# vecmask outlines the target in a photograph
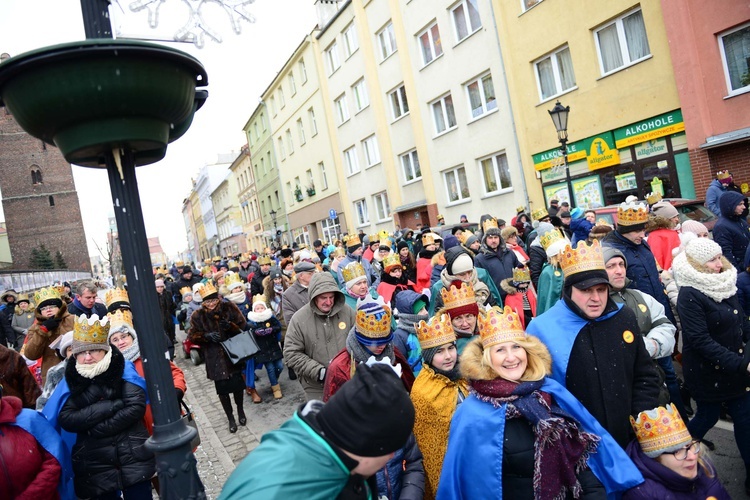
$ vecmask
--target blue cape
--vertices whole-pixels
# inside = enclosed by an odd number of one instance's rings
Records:
[[[20,413],[16,416],[16,420],[14,424],[34,436],[39,444],[57,460],[61,467],[61,475],[58,487],[58,491],[62,499],[71,499],[76,498],[73,487],[73,475],[70,452],[66,448],[60,436],[50,424],[39,412],[28,409],[22,409]]]
[[[492,404],[480,401],[472,393],[457,409],[451,424],[448,446],[438,487],[437,500],[502,498],[502,466],[506,405],[495,408]],[[605,487],[609,498],[616,498],[624,491],[644,482],[642,475],[625,452],[589,412],[560,384],[548,377],[544,382],[542,390],[554,396],[558,405],[579,422],[584,430],[601,437],[596,452],[591,454],[588,460],[588,466]]]

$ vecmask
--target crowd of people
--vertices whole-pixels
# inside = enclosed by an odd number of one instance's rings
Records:
[[[681,222],[676,208],[656,195],[620,204],[614,226],[586,211],[552,200],[549,207],[527,213],[521,206],[510,223],[486,213],[473,225],[464,216],[459,224],[423,229],[348,235],[338,241],[209,259],[201,264],[176,262],[171,269],[155,268],[154,284],[162,317],[164,350],[174,356],[176,323],[187,333],[186,344],[199,350],[208,380],[212,380],[230,432],[248,424],[244,396],[255,404],[284,397],[280,374],[286,369],[290,383],[300,383],[307,400],[280,428],[267,434],[227,480],[220,498],[298,498],[312,493],[322,498],[448,499],[461,498],[729,498],[709,455],[714,445],[704,437],[720,418],[732,418],[736,443],[746,468],[745,491],[750,496],[750,356],[744,347],[750,336],[750,261],[747,199],[728,189],[717,198],[722,211],[711,238],[705,225],[691,220]],[[0,430],[14,445],[0,445],[0,491],[12,498],[150,498],[155,474],[154,456],[143,446],[153,428],[138,340],[126,289],[111,288],[98,300],[98,284],[85,281],[66,288],[64,283],[41,289],[32,297],[6,290],[1,299],[0,318],[8,347],[0,346],[3,363]],[[258,352],[237,361],[225,344],[249,335]],[[188,390],[182,370],[170,361],[178,402]],[[256,388],[257,378],[266,375],[272,390],[266,395]],[[20,449],[29,450],[29,460],[12,459]]]

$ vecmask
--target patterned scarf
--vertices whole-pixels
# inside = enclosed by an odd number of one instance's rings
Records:
[[[595,451],[600,438],[579,428],[578,423],[555,403],[550,394],[541,391],[543,381],[525,382],[516,383],[499,378],[492,380],[471,380],[471,391],[477,398],[498,408],[506,404],[506,418],[524,418],[532,424],[535,436],[534,451],[534,472],[533,479],[534,497],[538,499],[563,500],[569,492],[577,499],[582,493],[582,488],[576,475],[587,467],[586,462],[590,453]]]
[[[399,312],[398,327],[409,333],[408,334],[406,343],[408,351],[407,353],[402,353],[406,358],[415,376],[420,372],[422,364],[422,350],[416,334],[415,325],[422,320],[426,322],[429,318],[429,314],[418,315]]]

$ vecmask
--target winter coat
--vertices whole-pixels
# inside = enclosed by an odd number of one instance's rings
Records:
[[[376,473],[378,493],[378,499],[397,500],[422,500],[424,496],[425,482],[425,473],[423,465],[423,457],[415,439],[414,434],[410,434],[404,447],[396,451],[394,455],[388,462],[385,467]]]
[[[502,301],[497,287],[486,269],[480,268],[475,268],[476,273],[472,282],[475,292],[476,299],[480,307],[487,305],[492,306],[496,305],[502,307]],[[430,303],[428,310],[432,316],[436,310],[440,310],[444,305],[441,291],[449,286],[454,279],[459,279],[449,275],[444,268],[441,274],[441,279],[431,287]],[[476,286],[479,281],[482,285],[480,287]]]
[[[459,403],[459,392],[465,398],[469,391],[467,380],[461,379],[453,382],[443,375],[436,373],[430,365],[423,364],[412,388],[410,395],[415,411],[415,419],[413,432],[423,456],[423,462],[425,473],[425,498],[429,500],[435,497],[442,468],[443,461],[447,447],[451,420]]]
[[[283,352],[286,364],[297,374],[308,398],[323,399],[323,382],[320,378],[321,369],[326,368],[335,355],[345,347],[346,340],[349,330],[355,325],[355,311],[346,305],[344,295],[339,289],[330,273],[316,273],[312,278],[309,288],[310,301],[296,312],[289,323]],[[334,292],[334,305],[328,313],[322,312],[315,304],[315,297],[326,292]]]
[[[650,340],[645,344],[652,358],[656,359],[671,355],[674,351],[676,328],[666,317],[664,307],[652,297],[637,290],[627,288],[627,277],[625,288],[617,290],[610,286],[610,297],[617,303],[622,303],[635,313],[641,334]]]
[[[744,264],[746,269],[744,271],[738,274],[736,283],[737,287],[737,297],[739,300],[746,317],[750,316],[750,272],[746,271],[750,263],[750,246],[746,255]]]
[[[184,395],[187,391],[187,387],[183,371],[175,364],[171,361],[169,361],[173,381],[175,389],[180,389]],[[147,404],[143,420],[146,429],[149,435],[153,435],[153,426],[154,422],[152,410],[150,404]],[[143,379],[145,377],[142,359],[140,357],[133,362],[136,371]]]
[[[41,395],[41,391],[34,377],[29,370],[23,357],[14,350],[0,345],[0,384],[2,384],[2,390],[3,396],[14,396],[19,398],[25,408],[35,409],[37,398]]]
[[[274,315],[281,324],[281,333],[282,343],[285,338],[287,326],[287,322],[284,317],[283,298],[283,292],[278,295],[278,309],[275,301],[277,294],[274,290],[274,284],[269,275],[263,281],[264,294],[265,300],[268,305],[273,311]],[[282,273],[281,277],[283,290],[286,291],[289,287],[289,280]]]
[[[679,247],[681,243],[679,233],[672,227],[673,225],[670,220],[660,216],[655,216],[650,219],[647,226],[648,236],[648,243],[661,270],[667,270],[671,269],[674,249]]]
[[[16,334],[16,340],[20,337],[25,336],[28,330],[33,324],[35,320],[35,313],[33,309],[29,308],[25,311],[23,311],[17,307],[11,319],[12,328]]]
[[[501,287],[506,294],[504,302],[504,306],[511,307],[515,313],[519,316],[522,326],[526,327],[523,303],[523,293],[512,285],[513,277],[505,279],[501,283]],[[526,295],[528,300],[532,317],[536,316],[537,312],[537,296],[533,286],[529,286],[526,291]]]
[[[746,207],[741,215],[734,215],[734,208],[744,199],[744,195],[730,190],[721,195],[719,202],[721,214],[713,229],[713,240],[721,246],[723,255],[730,261],[739,272],[743,271],[743,265],[746,252],[750,243],[750,228],[747,222],[748,209]]]
[[[381,277],[381,281],[377,288],[377,294],[383,297],[383,300],[387,303],[391,303],[395,292],[408,289],[414,291],[416,286],[413,282],[408,280],[404,274],[400,279],[393,278],[389,275],[384,273]]]
[[[191,326],[188,337],[191,342],[201,345],[206,368],[207,378],[214,381],[229,379],[232,373],[241,371],[244,363],[233,365],[230,361],[223,348],[219,343],[209,341],[204,337],[207,333],[218,332],[222,341],[241,333],[245,329],[246,321],[236,305],[228,301],[222,300],[212,312],[203,307],[191,315]],[[227,320],[233,325],[225,332],[220,326],[220,320]]]
[[[429,289],[431,285],[431,278],[433,265],[432,258],[437,252],[432,252],[424,249],[419,255],[416,264],[416,273],[417,277],[416,284],[416,291],[421,293],[425,289]]]
[[[562,297],[562,293],[564,281],[563,273],[561,269],[546,262],[538,280],[537,315],[540,315],[553,307],[558,300]]]
[[[293,315],[310,301],[308,288],[303,286],[297,281],[296,281],[284,291],[282,299],[282,309],[283,319],[287,326],[289,325]]]
[[[502,300],[504,301],[506,293],[501,289],[501,282],[505,279],[513,276],[513,270],[519,265],[518,260],[514,252],[506,248],[505,244],[502,241],[496,251],[491,250],[483,244],[476,258],[475,263],[475,267],[486,269],[494,282],[498,289]]]
[[[264,293],[263,280],[270,275],[270,271],[265,275],[261,272],[255,273],[251,281],[250,291],[252,298],[256,295]]]
[[[254,268],[250,265],[246,268],[240,264],[238,273],[241,279],[244,283],[248,283],[254,275]]]
[[[539,290],[538,284],[540,276],[544,267],[548,260],[546,252],[539,242],[537,237],[529,246],[528,252],[529,254],[529,263],[528,265],[532,279],[532,283],[537,290]]]
[[[655,499],[670,500],[688,500],[703,499],[730,500],[730,496],[722,485],[711,463],[707,464],[714,473],[713,477],[708,477],[699,463],[697,469],[697,477],[691,480],[680,475],[644,454],[638,442],[634,440],[628,445],[626,452],[641,472],[645,481],[636,487],[629,490],[622,496],[623,500],[651,500]]]
[[[0,497],[7,499],[32,500],[41,499],[60,499],[58,489],[62,468],[57,459],[43,447],[34,435],[17,425],[17,419],[22,411],[29,412],[33,410],[24,410],[19,399],[4,395],[0,402],[0,460],[4,473],[0,475]],[[31,416],[45,420],[40,414]],[[50,426],[49,433],[54,435],[54,431]]]
[[[76,443],[72,451],[75,490],[78,497],[86,498],[120,490],[150,479],[156,470],[153,453],[146,449],[145,443],[149,436],[143,424],[146,406],[146,395],[142,388],[123,380],[125,360],[117,348],[113,347],[110,366],[105,372],[91,379],[84,378],[77,372],[75,359],[71,358],[66,367],[65,377],[71,392],[59,415],[59,422],[62,429],[77,434]]]
[[[695,401],[717,402],[735,398],[745,394],[750,388],[750,377],[746,371],[750,360],[744,344],[750,339],[750,323],[747,315],[743,314],[737,295],[733,296],[718,303],[695,288],[688,286],[681,286],[678,298],[678,311],[681,317],[683,341],[682,358],[683,372],[686,383]]]
[[[24,356],[31,360],[42,359],[42,385],[44,385],[47,371],[61,361],[55,351],[48,346],[59,337],[74,329],[75,317],[68,312],[67,306],[64,303],[57,313],[55,317],[61,321],[58,327],[50,332],[42,324],[45,320],[38,309],[35,311],[36,323],[29,328],[26,343],[23,349]]]
[[[172,314],[174,314],[176,307],[171,295],[165,289],[161,294],[157,293],[158,302],[159,304],[162,322],[162,327],[164,331],[171,339],[175,334],[175,325],[172,318]]]
[[[81,304],[77,298],[70,303],[66,305],[69,313],[74,316],[78,316],[85,315],[86,317],[90,317],[94,314],[98,315],[101,318],[107,315],[107,310],[105,305],[96,301],[91,309],[86,308]]]
[[[281,334],[281,324],[275,316],[271,315],[266,321],[257,323],[249,319],[247,325],[247,329],[252,332],[260,350],[253,358],[256,365],[282,359],[283,355],[278,340]]]
[[[324,403],[339,390],[343,384],[350,380],[355,373],[357,362],[354,358],[354,355],[345,347],[332,359],[326,372],[323,396]],[[394,348],[395,360],[391,360],[393,365],[399,364],[402,370],[401,379],[407,392],[410,392],[415,379],[409,364],[403,355],[398,349]]]
[[[638,245],[625,238],[616,231],[611,231],[603,240],[604,245],[611,246],[619,250],[624,254],[627,264],[626,276],[631,282],[630,287],[641,291],[653,297],[664,306],[667,316],[674,325],[676,321],[669,306],[669,299],[661,282],[654,255],[646,241]]]
[[[721,210],[719,206],[719,200],[722,194],[726,191],[726,187],[717,179],[713,179],[706,191],[705,202],[705,206],[718,217],[721,215]]]
[[[576,248],[578,241],[586,241],[592,228],[596,225],[583,217],[575,219],[571,219],[569,227],[571,234],[572,232],[571,243],[572,248]]]

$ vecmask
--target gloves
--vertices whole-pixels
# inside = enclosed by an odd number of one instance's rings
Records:
[[[181,402],[184,396],[184,392],[180,389],[179,388],[175,388],[178,403]]]
[[[220,336],[218,332],[209,332],[204,335],[204,337],[207,341],[217,343],[221,341],[221,340]]]
[[[318,380],[321,382],[323,382],[325,378],[326,370],[326,368],[321,368],[318,376]]]
[[[230,321],[226,320],[220,320],[219,322],[219,326],[220,326],[222,330],[227,331],[232,330],[234,326]]]
[[[115,412],[122,410],[125,406],[125,405],[122,399],[118,399],[113,402],[112,410]]]
[[[60,325],[60,319],[56,318],[53,317],[46,320],[42,323],[42,326],[49,332],[53,331],[54,330]]]

